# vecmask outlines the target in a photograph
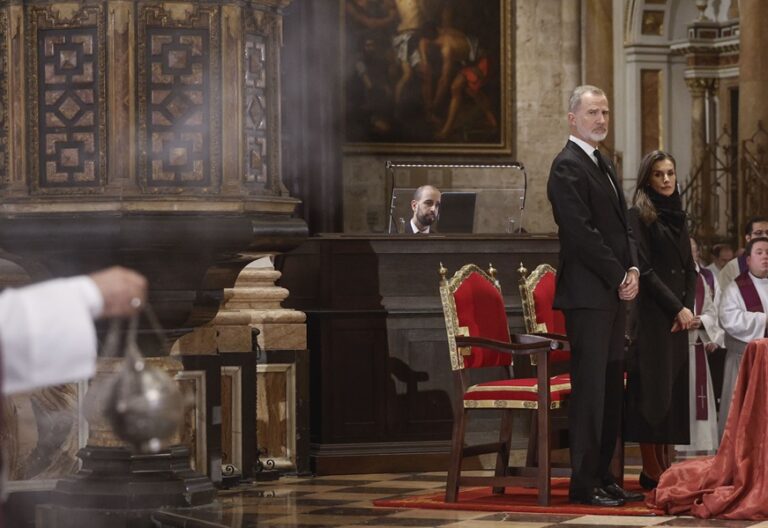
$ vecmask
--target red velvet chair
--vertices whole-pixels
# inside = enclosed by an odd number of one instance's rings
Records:
[[[522,263],[518,269],[520,276],[519,287],[521,298],[521,302],[526,331],[531,334],[567,342],[568,341],[564,316],[561,311],[553,308],[556,280],[556,270],[548,264],[539,264],[530,275]],[[624,453],[622,437],[619,437],[611,468],[619,484],[623,484],[623,471]],[[567,372],[567,363],[570,359],[570,348],[566,347],[562,349],[554,351],[550,356],[551,363],[557,365],[556,371]],[[530,439],[527,464],[535,463],[536,457],[535,447],[536,443],[535,431],[532,427],[532,432]],[[570,386],[570,375],[565,373],[566,378]]]
[[[503,297],[493,267],[487,273],[473,264],[464,265],[451,279],[446,279],[447,270],[441,265],[440,295],[445,319],[451,363],[454,372],[457,395],[454,406],[454,422],[451,453],[446,492],[446,502],[456,502],[460,486],[492,486],[495,493],[503,493],[506,486],[531,485],[538,487],[538,504],[548,505],[550,500],[549,427],[549,410],[560,407],[570,393],[570,385],[565,377],[549,378],[549,354],[563,344],[552,339],[524,334],[510,335]],[[513,412],[520,409],[529,409],[537,412],[539,462],[537,467],[508,468]],[[465,446],[465,431],[469,412],[503,411],[498,442],[480,445]],[[462,462],[465,457],[496,452],[495,470],[493,476],[462,476]],[[469,371],[491,367],[501,368],[506,374],[500,379],[474,384],[469,381]],[[512,373],[513,356],[520,356],[528,362],[535,357],[536,377],[515,378]]]

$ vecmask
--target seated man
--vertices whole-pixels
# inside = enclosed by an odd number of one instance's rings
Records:
[[[441,192],[435,187],[431,185],[424,185],[415,190],[411,204],[413,215],[410,223],[411,233],[416,234],[426,234],[430,233],[432,224],[438,219],[441,196]]]
[[[765,311],[768,306],[768,237],[754,237],[748,243],[745,250],[747,270],[739,275],[723,290],[719,313],[722,327],[726,333],[725,342],[727,350],[719,420],[719,432],[722,437],[728,415],[733,391],[745,346],[750,340],[766,337],[766,315]]]

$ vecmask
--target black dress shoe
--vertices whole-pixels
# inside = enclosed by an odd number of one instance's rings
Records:
[[[602,489],[610,496],[615,498],[624,500],[626,502],[633,502],[642,501],[646,498],[643,493],[626,490],[616,483],[612,483],[607,485],[604,485]]]
[[[623,499],[614,497],[610,495],[600,487],[592,489],[592,491],[584,495],[578,494],[570,494],[569,497],[571,502],[596,506],[616,507],[624,505],[625,501]]]
[[[647,490],[651,490],[656,488],[658,484],[658,481],[653,479],[647,475],[643,472],[641,472],[639,478],[639,483],[641,487]]]

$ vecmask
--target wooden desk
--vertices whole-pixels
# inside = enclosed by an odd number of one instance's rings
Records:
[[[375,235],[361,236],[327,235],[308,239],[303,245],[279,258],[276,266],[283,274],[279,284],[291,291],[285,305],[306,312],[310,353],[311,461],[317,474],[388,471],[416,471],[444,469],[452,427],[451,393],[453,380],[449,363],[445,328],[438,290],[440,261],[449,269],[449,276],[467,262],[486,268],[490,262],[498,271],[512,330],[523,330],[517,271],[521,260],[529,270],[544,262],[556,265],[559,243],[555,236],[443,236]]]

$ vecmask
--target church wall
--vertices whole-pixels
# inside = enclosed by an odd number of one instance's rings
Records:
[[[566,118],[568,98],[572,89],[581,82],[579,15],[580,11],[578,3],[565,0],[561,2],[539,2],[535,1],[518,1],[516,51],[516,103],[515,124],[517,132],[516,150],[518,158],[527,165],[529,177],[527,219],[524,227],[531,232],[548,232],[556,229],[552,216],[551,208],[546,196],[546,184],[552,159],[564,146],[568,136],[568,127]]]
[[[686,81],[686,59],[672,50],[675,43],[686,40],[688,26],[699,14],[694,3],[681,0],[650,2],[616,0],[600,3],[600,12],[594,11],[597,4],[563,0],[546,1],[520,0],[504,5],[512,6],[511,20],[505,30],[511,38],[512,64],[504,78],[503,89],[512,98],[506,116],[511,123],[510,155],[469,152],[465,150],[424,151],[344,149],[343,125],[331,132],[326,126],[323,131],[338,138],[334,152],[317,152],[314,158],[338,161],[338,169],[333,168],[333,183],[339,187],[333,203],[325,196],[318,210],[324,212],[332,209],[340,220],[331,230],[328,223],[316,228],[317,222],[309,222],[312,232],[338,230],[350,233],[384,232],[388,223],[389,185],[385,164],[388,160],[407,162],[520,161],[526,166],[529,180],[528,198],[523,228],[531,232],[552,232],[555,228],[545,190],[549,166],[568,134],[566,118],[567,95],[575,85],[586,82],[613,89],[611,98],[613,138],[605,143],[615,152],[625,194],[630,197],[634,189],[636,169],[645,151],[642,145],[643,123],[658,136],[658,145],[671,151],[677,157],[682,180],[686,179],[692,163],[692,97]],[[343,121],[343,96],[340,46],[326,46],[331,62],[323,61],[330,75],[334,75],[339,104],[325,112],[335,112],[337,124]],[[644,115],[640,104],[644,95],[641,81],[644,69],[658,70],[658,85],[652,88],[659,103],[652,116]],[[718,89],[716,130],[720,131],[729,114],[727,80],[723,78]],[[704,15],[719,21],[730,19],[733,1],[711,2]],[[322,0],[329,13],[326,18],[336,17],[332,31],[337,36],[342,29],[340,1]],[[298,193],[306,205],[318,193]],[[605,28],[606,21],[603,11],[609,12],[613,20],[612,28]],[[608,41],[605,31],[612,35],[612,52],[603,49]],[[328,181],[329,175],[318,175],[305,181]],[[644,20],[646,11],[656,12],[650,23]],[[510,214],[500,208],[497,214],[506,217]],[[294,156],[287,156],[289,165]],[[318,169],[331,166],[323,163]]]
[[[513,66],[502,85],[513,101],[507,118],[512,120],[512,152],[510,156],[445,153],[431,156],[387,153],[375,154],[345,153],[342,164],[344,232],[384,232],[387,221],[387,177],[384,165],[387,160],[440,162],[469,160],[490,162],[517,160],[526,166],[528,177],[528,195],[523,227],[530,232],[552,232],[555,228],[546,194],[546,182],[551,161],[564,144],[568,133],[566,117],[568,93],[580,82],[581,68],[580,58],[579,3],[568,0],[541,2],[534,0],[518,0],[514,5],[510,27],[505,29],[512,37]]]

